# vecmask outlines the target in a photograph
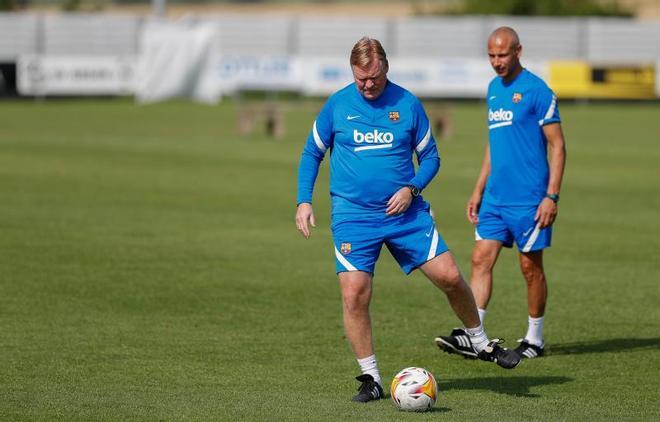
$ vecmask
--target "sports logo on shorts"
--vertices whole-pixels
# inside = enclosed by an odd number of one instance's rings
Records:
[[[341,243],[341,245],[340,250],[343,255],[348,255],[351,251],[352,246],[351,243]]]
[[[393,121],[397,121],[400,119],[400,115],[398,111],[390,111],[389,114],[389,119]]]
[[[512,99],[513,103],[519,103],[522,99],[522,94],[520,93],[514,93]]]

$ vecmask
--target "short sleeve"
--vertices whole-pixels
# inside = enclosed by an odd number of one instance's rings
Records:
[[[552,123],[559,122],[561,121],[556,96],[548,86],[544,86],[537,90],[535,105],[535,113],[540,127]]]

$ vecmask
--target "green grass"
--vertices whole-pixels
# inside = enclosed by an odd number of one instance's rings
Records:
[[[315,208],[319,225],[310,240],[302,240],[294,226],[296,163],[318,106],[288,106],[286,139],[267,139],[261,130],[244,138],[235,133],[236,108],[229,102],[213,107],[176,102],[142,107],[123,100],[93,101],[2,102],[0,106],[0,420],[406,420],[452,419],[555,420],[618,419],[651,420],[660,418],[660,366],[659,255],[660,105],[563,105],[561,109],[568,146],[568,163],[553,246],[545,257],[551,291],[546,320],[547,358],[526,362],[512,371],[439,353],[431,340],[459,324],[442,295],[418,274],[405,277],[385,250],[377,267],[372,312],[377,356],[386,384],[404,366],[424,366],[437,376],[441,393],[433,414],[400,414],[389,401],[358,405],[350,402],[358,369],[342,331],[341,310],[329,226],[326,162],[316,185]],[[477,174],[486,137],[483,104],[460,104],[452,109],[456,133],[439,145],[443,161],[442,170],[424,194],[435,209],[441,233],[454,252],[464,273],[468,275],[473,230],[464,218],[464,206]],[[515,341],[526,329],[526,296],[515,253],[505,250],[496,269],[496,287],[486,321],[489,334]]]

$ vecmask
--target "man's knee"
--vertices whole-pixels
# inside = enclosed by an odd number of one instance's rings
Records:
[[[482,248],[474,248],[471,259],[471,263],[473,271],[482,272],[487,272],[491,271],[494,265],[497,256],[497,252],[493,253],[490,249]]]
[[[437,266],[432,269],[436,271],[428,271],[427,275],[431,280],[443,290],[448,293],[463,288],[464,281],[457,266],[453,263],[447,263],[442,266]]]
[[[359,313],[368,310],[370,298],[370,291],[368,287],[362,285],[358,286],[348,285],[342,287],[342,297],[345,311],[349,313]]]
[[[444,290],[448,288],[451,289],[463,282],[462,277],[453,256],[450,252],[446,252],[421,265],[420,269],[426,276],[426,277],[436,285]]]
[[[455,272],[451,271],[444,279],[441,283],[444,291],[448,293],[456,291],[462,289],[465,282],[460,274],[457,268]]]
[[[523,256],[520,262],[520,267],[527,284],[532,284],[545,281],[545,277],[542,262],[537,259],[533,259],[528,257]]]
[[[355,296],[345,295],[343,300],[345,312],[350,315],[357,315],[362,314],[368,311],[369,307],[369,300],[364,298],[364,296],[356,295]]]
[[[443,276],[442,284],[444,285],[446,290],[452,290],[460,289],[465,282],[461,273],[455,265],[448,268],[447,269]]]

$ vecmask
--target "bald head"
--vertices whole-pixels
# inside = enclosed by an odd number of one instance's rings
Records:
[[[509,27],[503,26],[505,27],[500,27],[494,30],[489,37],[488,44],[494,43],[498,45],[512,47],[510,48],[515,48],[520,45],[520,41],[518,35],[515,30]]]
[[[517,32],[509,27],[500,27],[491,33],[488,39],[488,54],[491,65],[498,76],[508,82],[514,79],[523,70],[519,60],[522,49]]]

